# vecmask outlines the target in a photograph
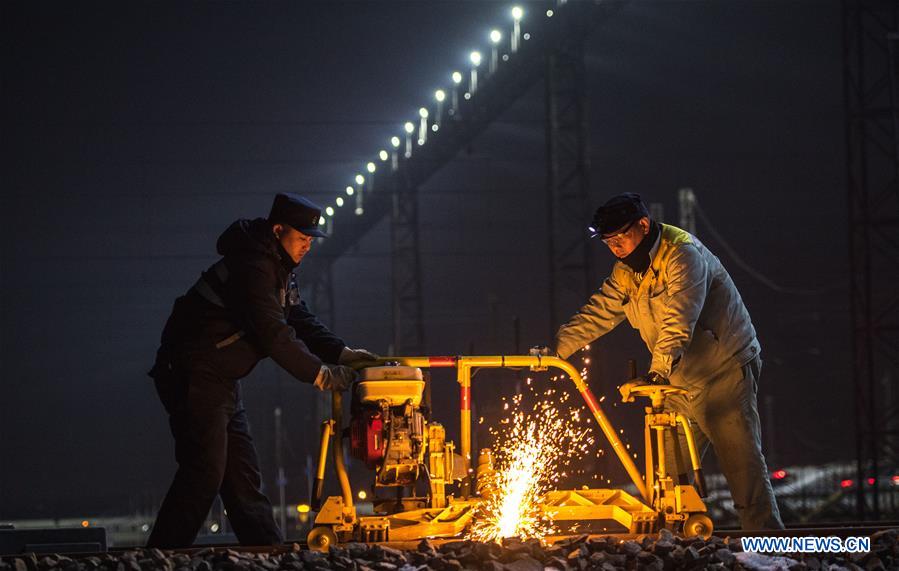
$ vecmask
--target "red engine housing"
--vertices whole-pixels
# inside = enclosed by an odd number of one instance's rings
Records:
[[[364,410],[352,418],[350,428],[351,452],[354,457],[365,462],[369,468],[373,469],[383,460],[386,447],[386,441],[383,436],[383,418],[381,412],[377,410]]]

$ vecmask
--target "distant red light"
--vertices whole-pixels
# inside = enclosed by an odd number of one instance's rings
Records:
[[[873,478],[868,478],[867,481],[868,485],[874,485],[876,480],[872,477]]]
[[[854,483],[853,480],[849,479],[845,479],[840,482],[840,486],[843,488],[847,488],[852,487]]]
[[[895,485],[899,485],[899,475],[896,475],[892,476],[892,484]]]
[[[787,472],[786,471],[781,469],[782,470],[777,470],[772,473],[772,478],[776,480],[780,480],[785,478],[787,476]]]

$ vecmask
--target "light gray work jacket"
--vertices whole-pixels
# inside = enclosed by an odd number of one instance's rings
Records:
[[[638,331],[652,355],[650,371],[669,379],[673,385],[696,388],[703,386],[709,378],[729,366],[742,366],[760,353],[760,346],[748,312],[735,285],[720,261],[698,239],[687,232],[671,225],[660,224],[660,239],[649,268],[641,277],[621,261],[616,262],[610,275],[590,299],[557,333],[556,346],[559,356],[564,358],[610,331],[625,319]]]

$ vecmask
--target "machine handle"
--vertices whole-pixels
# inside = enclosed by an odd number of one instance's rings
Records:
[[[707,489],[702,468],[698,468],[694,470],[694,483],[698,493],[701,498],[707,498]]]
[[[316,512],[320,510],[323,492],[324,478],[315,477],[314,483],[312,497],[310,504],[311,510]]]
[[[321,508],[321,503],[327,459],[328,447],[334,426],[333,421],[323,421],[321,429],[320,456],[313,488],[310,506],[313,511],[317,511]]]

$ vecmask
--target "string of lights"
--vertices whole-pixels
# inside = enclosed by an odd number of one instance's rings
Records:
[[[419,107],[418,125],[413,121],[406,121],[402,127],[403,138],[395,134],[388,139],[390,151],[385,147],[377,151],[375,160],[366,163],[364,171],[368,174],[356,173],[352,179],[354,183],[345,187],[344,191],[327,204],[319,222],[328,234],[334,233],[334,220],[342,207],[347,206],[351,197],[354,203],[353,211],[356,216],[365,215],[365,197],[375,191],[375,174],[381,165],[389,164],[392,173],[399,169],[400,153],[406,161],[413,156],[416,148],[425,146],[430,138],[439,133],[444,117],[460,118],[459,95],[468,102],[478,90],[479,81],[484,84],[497,71],[502,62],[508,61],[510,54],[514,54],[519,50],[522,40],[529,40],[529,33],[521,33],[521,25],[525,12],[521,6],[513,6],[509,12],[512,22],[512,30],[509,36],[509,53],[500,55],[503,31],[493,28],[487,35],[490,47],[490,56],[485,73],[478,75],[484,58],[479,50],[472,50],[469,55],[470,68],[468,86],[463,86],[464,74],[456,69],[450,73],[451,86],[438,88],[433,93],[434,112],[427,106]],[[546,17],[553,17],[553,10],[547,10]]]

